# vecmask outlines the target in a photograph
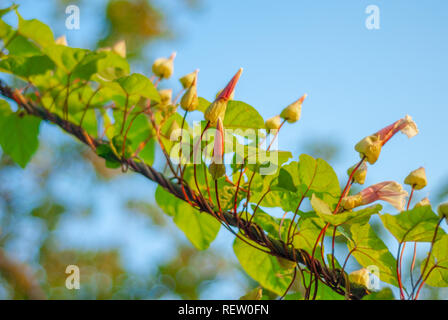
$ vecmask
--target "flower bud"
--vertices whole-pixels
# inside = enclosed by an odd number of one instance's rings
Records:
[[[427,184],[427,180],[425,170],[423,167],[421,167],[413,171],[405,178],[404,183],[413,187],[414,189],[419,190],[424,188]]]
[[[301,98],[291,104],[282,110],[280,117],[284,119],[290,123],[293,123],[299,120],[301,115],[301,110],[303,101],[304,101],[308,94],[304,94]]]
[[[370,278],[368,270],[364,268],[361,269],[356,271],[355,271],[349,274],[349,280],[352,282],[360,285],[367,288],[368,287],[370,282]]]
[[[153,73],[157,76],[157,77],[166,79],[170,78],[173,72],[174,68],[174,59],[177,53],[173,53],[169,58],[159,58],[154,61],[152,68]]]
[[[367,137],[366,137],[360,141],[355,145],[355,150],[359,152],[361,158],[365,156],[367,160],[370,164],[374,164],[378,159],[381,152],[382,145],[380,140],[379,140],[377,135],[372,135]]]
[[[112,50],[119,55],[124,58],[126,57],[126,44],[124,40],[122,40],[117,42],[113,45]]]
[[[438,208],[438,213],[440,217],[440,218],[445,217],[448,221],[448,202],[446,202],[441,204],[440,204]]]
[[[426,197],[423,199],[414,206],[414,208],[422,207],[425,206],[429,206],[431,205],[429,199]]]
[[[363,185],[365,182],[366,177],[367,173],[367,166],[365,162],[362,162],[362,163],[356,171],[353,177],[354,182],[359,183],[357,184]],[[347,174],[350,176],[352,173],[356,166],[357,165],[355,165],[348,169]]]
[[[197,78],[195,77],[192,84],[191,85],[184,94],[181,99],[180,104],[182,108],[186,111],[195,111],[199,104],[199,102],[197,94],[197,88],[196,81],[197,83]]]
[[[61,45],[66,46],[68,45],[67,40],[65,35],[61,36],[55,40],[55,44],[57,44]]]
[[[227,101],[226,100],[218,99],[213,102],[206,110],[204,114],[204,118],[210,122],[210,125],[215,125],[218,118],[224,118],[225,116],[226,109],[227,105]]]
[[[160,100],[160,105],[162,105],[166,106],[170,104],[171,104],[172,94],[172,89],[161,89],[163,90],[159,90]]]
[[[180,78],[179,80],[181,83],[184,89],[188,89],[193,83],[193,82],[197,76],[197,74],[199,71],[199,69],[196,70]]]
[[[210,122],[210,125],[216,125],[218,118],[224,119],[228,101],[231,97],[232,94],[241,74],[243,69],[241,67],[240,69],[229,82],[212,104],[207,108],[204,114],[204,118]]]
[[[341,206],[346,210],[350,210],[362,205],[363,200],[361,195],[359,194],[355,195],[349,196],[343,198],[341,202]]]
[[[267,130],[276,130],[280,129],[281,123],[281,118],[278,114],[277,116],[275,116],[266,120],[265,125]]]
[[[209,172],[214,180],[216,180],[224,176],[226,172],[225,165],[221,163],[218,163],[212,162],[209,167]]]

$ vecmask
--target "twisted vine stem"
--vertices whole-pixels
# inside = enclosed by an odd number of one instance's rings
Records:
[[[214,208],[214,204],[192,189],[182,181],[175,182],[145,163],[137,159],[130,158],[117,159],[125,166],[153,181],[178,198],[189,203],[201,211],[209,214],[230,226],[237,228],[244,236],[267,250],[273,256],[279,257],[305,266],[318,277],[317,278],[336,292],[352,300],[359,300],[369,293],[366,288],[347,281],[348,277],[344,272],[338,269],[331,269],[312,257],[306,250],[295,248],[281,240],[275,239],[267,235],[259,225],[236,215],[231,212],[222,212]],[[13,100],[29,114],[56,125],[94,150],[100,145],[109,143],[105,140],[92,138],[82,127],[64,119],[27,99],[16,89],[10,87],[0,79],[0,95]]]

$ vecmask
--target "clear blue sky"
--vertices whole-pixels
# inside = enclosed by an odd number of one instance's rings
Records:
[[[402,181],[409,172],[421,166],[426,168],[429,186],[416,195],[417,199],[427,196],[434,197],[438,189],[448,178],[448,146],[447,142],[448,100],[448,2],[444,0],[418,1],[414,0],[298,1],[227,0],[223,1],[203,0],[200,11],[193,13],[181,9],[180,1],[157,0],[157,4],[166,11],[178,36],[174,40],[158,42],[148,54],[148,65],[146,70],[133,70],[149,74],[152,59],[159,56],[167,56],[173,51],[177,51],[175,75],[180,76],[199,68],[199,95],[211,99],[240,67],[245,68],[234,97],[255,106],[265,118],[278,114],[282,108],[305,93],[309,95],[303,106],[302,118],[299,123],[285,126],[280,135],[280,148],[292,150],[297,158],[301,151],[300,147],[309,139],[320,138],[338,142],[343,150],[342,155],[333,164],[341,180],[346,180],[345,170],[359,159],[352,147],[357,141],[408,114],[414,118],[421,133],[410,140],[403,135],[397,135],[384,147],[379,162],[369,169],[367,184],[388,180]],[[95,41],[89,35],[89,30],[99,30],[100,26],[95,23],[96,4],[89,4],[81,14],[81,31],[68,31],[61,29],[65,17],[63,11],[58,25],[48,15],[54,1],[17,1],[22,4],[21,13],[26,18],[37,17],[56,27],[56,36],[66,33],[70,44],[76,46],[89,46]],[[368,30],[365,26],[367,5],[377,5],[380,10],[380,30]],[[107,234],[123,221],[117,220],[101,228]],[[179,88],[178,83],[172,79],[171,84]],[[233,297],[228,293],[218,297]]]

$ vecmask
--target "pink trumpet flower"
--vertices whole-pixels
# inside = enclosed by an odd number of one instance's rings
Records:
[[[417,126],[410,116],[406,115],[405,117],[382,129],[376,133],[372,135],[366,137],[360,141],[355,145],[355,150],[359,152],[361,158],[365,158],[370,164],[374,164],[378,159],[381,152],[382,146],[389,140],[399,131],[405,134],[410,138],[414,136],[419,132]]]
[[[399,131],[400,131],[404,134],[409,138],[411,138],[418,134],[418,129],[416,124],[408,114],[405,117],[382,129],[376,133],[383,145]]]
[[[402,187],[399,183],[392,181],[386,181],[368,187],[357,194],[343,198],[342,204],[345,209],[349,210],[359,206],[366,205],[374,202],[378,200],[386,201],[396,208],[398,210],[403,212],[408,194]]]

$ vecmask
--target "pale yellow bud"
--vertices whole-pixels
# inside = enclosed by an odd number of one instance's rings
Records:
[[[198,68],[197,70],[186,75],[180,78],[179,80],[181,83],[184,89],[188,89],[193,83],[193,82],[195,79],[199,70]]]
[[[159,90],[160,100],[160,105],[167,105],[171,104],[172,96],[172,89],[161,89],[163,90]]]
[[[225,165],[221,163],[218,163],[212,162],[209,167],[209,171],[213,179],[216,180],[224,176],[226,172]]]
[[[356,271],[355,271],[349,274],[349,280],[354,283],[358,284],[362,286],[367,287],[369,286],[370,278],[368,270],[364,268],[361,269]]]
[[[170,78],[174,70],[174,59],[176,55],[174,52],[170,57],[171,58],[159,58],[154,61],[152,68],[153,73],[158,77],[161,78],[166,79]]]
[[[355,145],[355,150],[359,152],[361,158],[365,156],[367,160],[370,164],[374,164],[378,159],[381,152],[382,144],[377,135],[372,135],[367,137],[366,137],[360,141]]]
[[[55,44],[57,44],[61,45],[66,46],[68,45],[67,40],[65,35],[59,37],[55,40]]]
[[[281,124],[281,117],[278,115],[268,119],[265,123],[266,129],[271,130],[277,130],[280,128]]]
[[[126,57],[126,44],[124,40],[120,40],[113,45],[112,50],[119,55],[124,58]]]
[[[208,121],[209,121],[211,126],[215,126],[217,122],[218,118],[224,119],[228,101],[223,99],[218,99],[213,102],[206,110],[204,114],[204,118]]]
[[[414,206],[414,208],[422,207],[425,206],[429,206],[431,205],[429,199],[426,197],[423,199]]]
[[[196,81],[197,83],[197,78],[195,77],[192,84],[191,85],[184,94],[181,99],[180,106],[186,111],[195,111],[199,104],[199,102],[197,94],[197,88]]]
[[[440,218],[445,217],[445,219],[448,219],[448,202],[447,202],[440,204],[438,208],[438,213],[440,217]]]
[[[353,176],[353,181],[361,185],[365,183],[366,176],[367,174],[367,166],[365,162],[363,162],[359,167]],[[348,169],[347,174],[350,176],[355,168],[357,166],[355,165]]]
[[[350,210],[357,207],[362,205],[363,204],[363,200],[361,195],[359,194],[355,195],[349,196],[343,198],[341,202],[342,207],[346,210]]]
[[[404,183],[413,187],[414,189],[419,190],[424,188],[427,184],[427,180],[425,170],[423,167],[421,167],[413,171],[405,178]]]
[[[302,104],[307,95],[305,94],[299,99],[288,106],[281,111],[280,117],[284,119],[290,123],[294,123],[300,119],[301,115]]]

